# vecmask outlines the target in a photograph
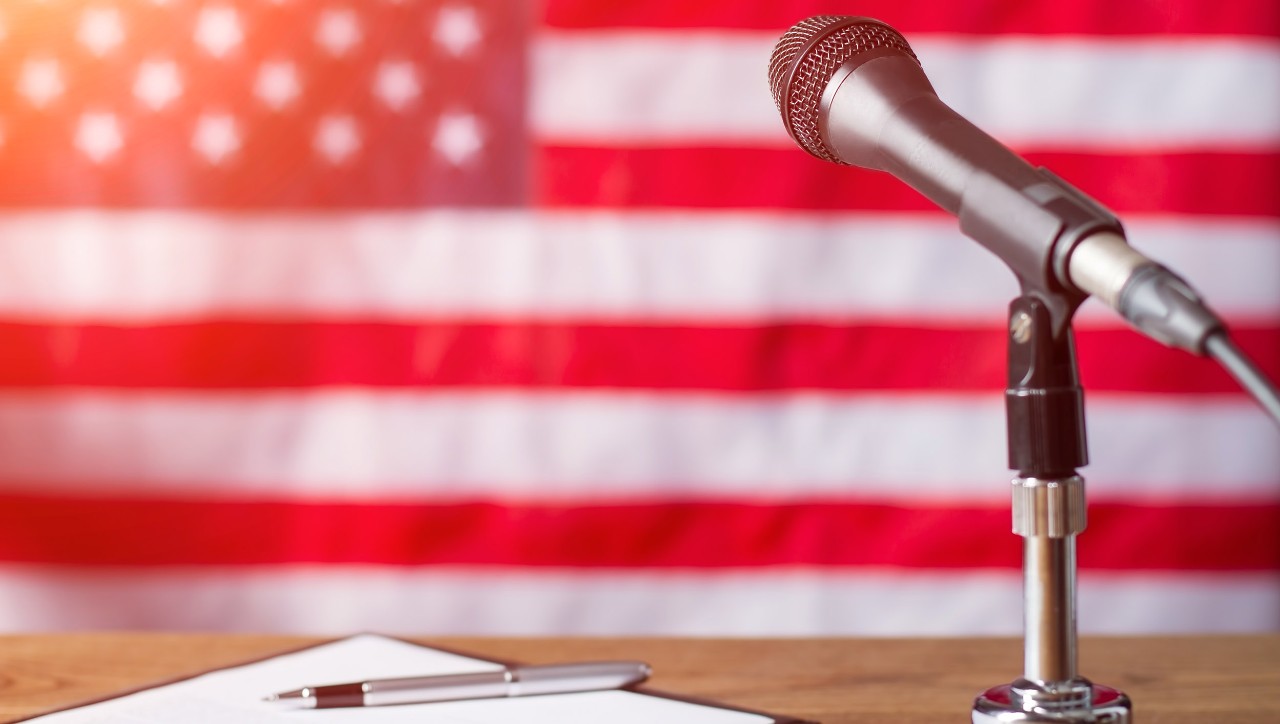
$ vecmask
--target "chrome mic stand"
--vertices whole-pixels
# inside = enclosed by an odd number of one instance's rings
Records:
[[[1085,483],[1075,469],[1087,463],[1083,401],[1069,316],[1079,300],[1054,299],[1056,309],[1051,310],[1043,298],[1026,294],[1010,304],[1007,407],[1010,468],[1019,471],[1012,488],[1013,532],[1023,537],[1024,639],[1024,675],[1011,683],[989,689],[974,701],[972,724],[1000,724],[1014,722],[1052,722],[1132,724],[1132,705],[1125,693],[1093,683],[1079,674],[1077,665],[1076,592],[1076,537],[1086,526]]]

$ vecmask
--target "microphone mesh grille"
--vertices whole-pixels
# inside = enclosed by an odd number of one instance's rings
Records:
[[[813,17],[800,21],[782,36],[775,47],[770,60],[769,77],[771,92],[788,131],[802,148],[821,159],[845,165],[822,140],[819,124],[821,98],[828,84],[840,66],[850,59],[864,53],[884,48],[901,52],[919,62],[903,36],[886,24],[867,18],[825,15]]]

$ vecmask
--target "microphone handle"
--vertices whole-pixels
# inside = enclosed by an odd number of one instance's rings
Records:
[[[942,102],[915,60],[899,53],[871,51],[847,63],[836,72],[822,95],[820,114],[825,141],[843,162],[891,173],[958,218],[962,232],[982,244],[1007,263],[1027,290],[1058,294],[1065,292],[1084,298],[1071,279],[1068,258],[1077,241],[1100,231],[1123,235],[1121,223],[1110,211],[1044,169],[1037,169]]]
[[[915,59],[897,53],[883,54],[872,52],[859,56],[840,67],[829,82],[819,103],[824,140],[842,161],[858,166],[890,172],[952,214],[959,215],[964,192],[972,175],[980,169],[1001,179],[1012,188],[1024,188],[1042,180],[1027,162],[943,103]]]

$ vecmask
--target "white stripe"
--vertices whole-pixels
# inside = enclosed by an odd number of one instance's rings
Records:
[[[960,234],[954,220],[935,215],[881,214],[606,213],[602,212],[526,213],[461,212],[369,213],[317,216],[83,211],[0,215],[0,314],[20,318],[91,319],[135,323],[217,314],[248,317],[373,316],[388,318],[471,316],[739,319],[822,316],[1000,323],[1017,288],[1013,276],[994,256]],[[1276,319],[1280,304],[1274,269],[1280,269],[1280,221],[1137,215],[1126,220],[1134,245],[1182,272],[1226,317]],[[1121,325],[1113,313],[1089,306],[1082,317],[1088,324]]]
[[[340,634],[363,630],[443,635],[904,636],[1020,635],[1021,583],[1019,573],[850,570],[640,572],[492,569],[337,567],[275,567],[260,569],[73,570],[11,566],[0,570],[0,620],[7,631],[158,629]],[[1080,589],[1080,629],[1084,634],[1243,633],[1280,630],[1280,578],[1273,574],[1096,575],[1085,572]]]
[[[999,391],[979,397],[796,394],[771,398],[634,393],[431,393],[367,390],[245,393],[81,392],[0,395],[0,475],[9,490],[28,489],[39,493],[196,495],[236,499],[255,498],[452,501],[462,499],[590,501],[706,498],[784,500],[811,496],[942,503],[1008,500],[1004,410]],[[1089,428],[1093,463],[1086,471],[1093,499],[1280,500],[1280,451],[1273,424],[1249,402],[1089,396]]]
[[[1280,43],[1244,38],[1196,38],[962,37],[921,34],[909,38],[940,98],[985,130],[1008,144],[1113,147],[1270,145],[1280,141]],[[765,69],[778,33],[636,32],[548,32],[535,45],[531,103],[535,133],[548,141],[571,144],[632,145],[684,143],[790,145],[769,92]]]

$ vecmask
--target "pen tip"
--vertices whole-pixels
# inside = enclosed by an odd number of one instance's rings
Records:
[[[314,706],[314,698],[312,694],[313,689],[307,688],[296,690],[277,693],[265,697],[261,700],[266,703],[279,704],[286,704],[292,706]]]

